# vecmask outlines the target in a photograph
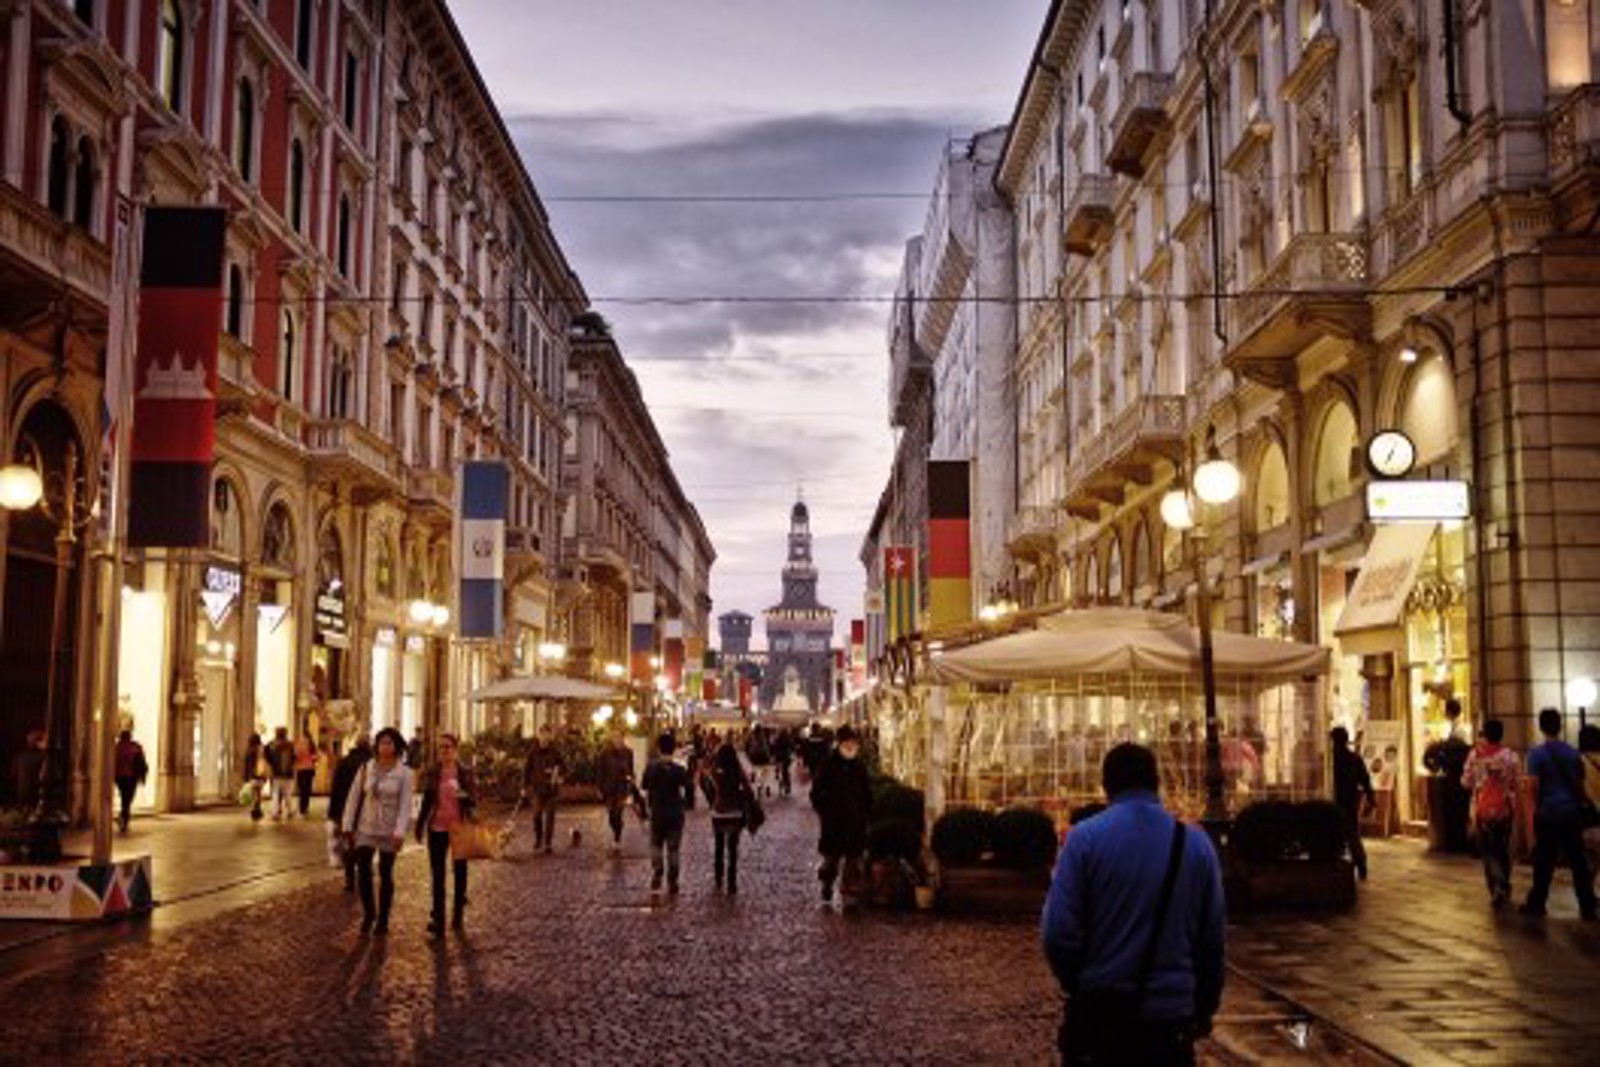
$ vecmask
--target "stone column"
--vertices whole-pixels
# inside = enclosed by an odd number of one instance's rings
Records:
[[[195,662],[197,619],[196,609],[199,598],[199,564],[197,554],[187,549],[170,551],[167,579],[170,609],[174,627],[173,668],[169,718],[162,748],[158,802],[162,810],[175,812],[192,811],[194,804],[195,776],[193,761],[193,741],[196,719],[203,705],[204,697]]]
[[[15,3],[11,10],[6,77],[7,110],[5,116],[3,140],[4,181],[18,189],[26,188],[25,173],[27,122],[29,101],[28,80],[33,69],[31,37],[31,3]]]
[[[240,631],[237,692],[234,713],[231,759],[226,779],[230,788],[243,785],[242,759],[249,736],[256,729],[257,717],[256,675],[257,671],[260,592],[259,563],[252,558],[241,562]]]

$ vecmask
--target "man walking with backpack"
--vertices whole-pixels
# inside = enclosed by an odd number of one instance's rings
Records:
[[[1474,827],[1492,906],[1498,911],[1511,897],[1511,866],[1510,847],[1515,814],[1515,799],[1520,792],[1521,764],[1516,752],[1501,744],[1505,727],[1497,718],[1485,722],[1479,739],[1466,761],[1460,785],[1470,792]]]
[[[1102,779],[1110,807],[1071,828],[1057,864],[1041,921],[1044,953],[1069,1000],[1057,1041],[1065,1064],[1192,1064],[1196,1038],[1209,1033],[1223,989],[1225,910],[1219,862],[1209,837],[1166,814],[1159,801],[1159,770],[1153,752],[1127,742],[1106,753]]]

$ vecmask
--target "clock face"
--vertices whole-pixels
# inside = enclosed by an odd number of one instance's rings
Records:
[[[1373,471],[1381,477],[1392,478],[1403,477],[1412,470],[1416,459],[1415,446],[1408,436],[1397,430],[1386,430],[1375,434],[1369,443],[1367,451],[1368,461]]]

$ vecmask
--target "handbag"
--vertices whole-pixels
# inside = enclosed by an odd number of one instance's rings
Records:
[[[745,828],[752,836],[756,834],[766,820],[765,812],[758,798],[753,790],[747,788],[745,795],[744,808],[744,822]]]
[[[1137,1045],[1144,1023],[1140,1017],[1146,989],[1182,862],[1186,828],[1180,820],[1175,821],[1164,878],[1132,993],[1119,990],[1088,990],[1071,993],[1058,1036],[1058,1044],[1065,1063],[1104,1063],[1129,1062],[1130,1044]]]
[[[464,820],[451,826],[449,833],[451,855],[454,860],[469,861],[498,858],[501,842],[501,836],[498,830],[484,823]]]

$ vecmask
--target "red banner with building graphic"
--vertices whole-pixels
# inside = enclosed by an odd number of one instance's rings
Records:
[[[134,409],[130,455],[128,542],[133,547],[208,547],[210,543],[210,487],[215,439],[218,346],[222,307],[222,279],[226,216],[222,208],[152,207],[146,210],[138,314],[137,349],[134,362]]]

